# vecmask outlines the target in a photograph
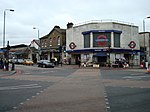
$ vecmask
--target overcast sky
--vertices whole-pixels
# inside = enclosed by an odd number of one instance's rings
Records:
[[[139,26],[139,31],[142,31],[142,22],[145,17],[150,16],[150,1],[148,0],[0,0],[0,47],[2,47],[3,35],[4,14],[4,10],[7,9],[12,9],[16,10],[14,12],[6,11],[6,13],[6,45],[8,40],[10,41],[10,45],[25,44],[29,45],[32,40],[38,38],[37,33],[38,31],[33,29],[33,27],[35,27],[39,28],[40,33],[40,37],[41,37],[47,34],[52,30],[55,25],[59,25],[62,28],[66,28],[66,24],[69,22],[73,22],[75,24],[81,23],[87,21],[96,20],[100,20],[109,19],[121,21],[132,23],[135,25]],[[146,25],[146,31],[150,31],[150,19],[145,19]]]

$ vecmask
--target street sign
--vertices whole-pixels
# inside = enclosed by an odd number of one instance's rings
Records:
[[[136,47],[136,43],[133,41],[131,41],[128,46],[133,49],[134,48]]]

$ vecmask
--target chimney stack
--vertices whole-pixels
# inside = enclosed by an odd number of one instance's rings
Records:
[[[73,27],[73,23],[71,22],[69,23],[68,21],[67,28],[68,29]]]

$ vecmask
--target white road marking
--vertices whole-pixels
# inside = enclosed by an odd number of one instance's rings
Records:
[[[20,105],[23,105],[25,103],[21,102]]]
[[[23,73],[26,74],[32,74],[30,73]]]
[[[0,87],[0,90],[10,90],[21,89],[34,88],[38,88],[43,87],[38,85],[39,84],[30,84],[28,85],[22,85],[14,86]]]
[[[133,74],[129,74],[132,75],[143,75],[143,73],[135,73]]]
[[[17,109],[17,107],[12,107],[15,109]]]
[[[150,76],[127,76],[122,78],[129,79],[139,79],[143,78],[150,77]]]

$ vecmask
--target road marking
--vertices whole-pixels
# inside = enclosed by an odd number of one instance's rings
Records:
[[[20,105],[23,105],[25,103],[21,102]]]
[[[127,79],[139,79],[143,78],[150,77],[150,76],[127,76],[122,78]]]
[[[43,87],[38,85],[39,84],[30,84],[28,85],[22,85],[14,86],[0,87],[0,90],[9,90],[22,89],[26,89],[29,88],[27,89],[32,88],[38,88]]]
[[[143,73],[136,73],[132,74],[129,75],[136,75],[134,76],[139,75],[143,75]]]
[[[26,74],[32,74],[30,73],[23,73]]]
[[[17,109],[17,107],[13,107],[13,109]]]
[[[32,96],[33,99],[35,96]]]
[[[110,109],[110,106],[105,107],[108,109]]]
[[[26,99],[28,101],[31,99]]]
[[[42,93],[44,91],[39,91]]]
[[[36,95],[39,95],[41,93],[36,93]]]

